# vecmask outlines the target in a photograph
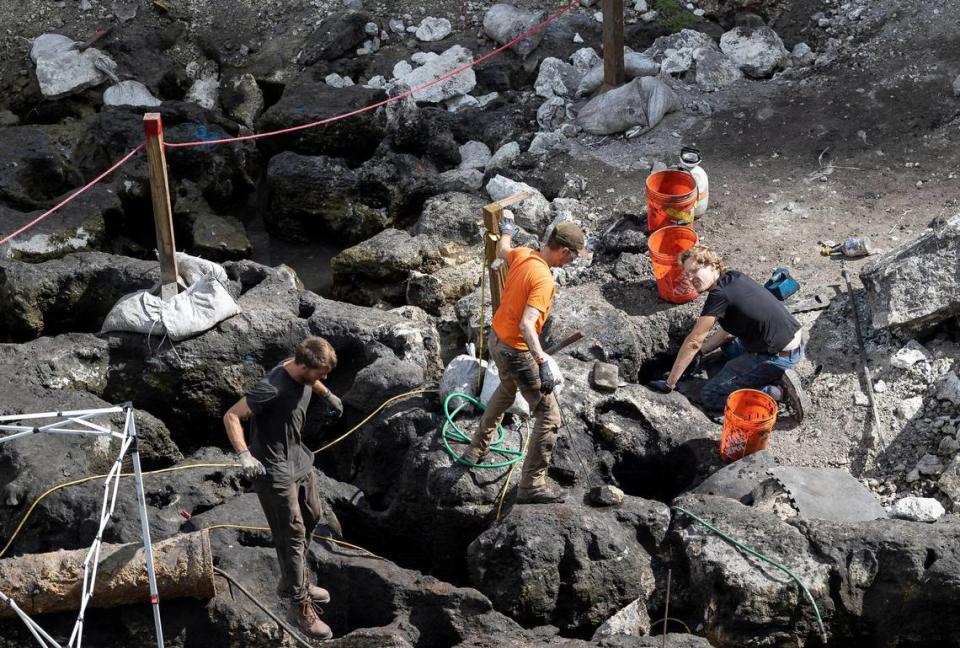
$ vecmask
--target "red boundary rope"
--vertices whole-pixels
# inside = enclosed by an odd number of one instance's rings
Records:
[[[574,0],[569,4],[565,6],[540,23],[522,33],[514,39],[471,62],[428,82],[400,94],[354,110],[317,121],[301,125],[263,133],[213,140],[204,140],[173,143],[165,141],[165,146],[169,148],[178,148],[239,142],[253,140],[295,132],[327,124],[370,111],[397,101],[433,86],[446,80],[491,58],[543,28],[580,4],[580,0]]]
[[[520,34],[512,40],[471,62],[428,82],[397,95],[351,111],[306,124],[263,133],[215,140],[181,142],[177,143],[165,142],[166,148],[180,148],[247,141],[299,131],[323,125],[374,110],[382,106],[398,101],[446,80],[495,56],[545,27],[580,4],[581,0],[574,0],[543,21]],[[39,223],[89,189],[118,168],[144,148],[145,143],[141,143],[102,173],[59,203],[36,218],[0,240],[0,246]]]
[[[0,240],[0,245],[3,245],[18,235],[29,229],[43,220],[76,198],[115,170],[144,148],[145,143],[141,143],[105,171],[69,196],[56,205],[22,227]]]

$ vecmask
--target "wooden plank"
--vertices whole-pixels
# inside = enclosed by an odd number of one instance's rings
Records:
[[[484,226],[487,231],[484,238],[485,244],[484,252],[485,258],[484,263],[488,270],[491,295],[491,301],[493,312],[498,309],[506,275],[506,268],[500,263],[495,269],[494,264],[497,258],[496,248],[500,233],[499,224],[504,208],[498,203],[491,203],[482,208],[483,214]]]
[[[609,89],[614,88],[623,84],[625,80],[624,61],[624,9],[623,0],[602,0],[603,28],[604,88]]]
[[[145,113],[143,120],[146,142],[145,147],[148,159],[151,194],[160,264],[160,292],[162,299],[166,300],[176,295],[178,291],[178,273],[175,253],[176,249],[173,228],[168,176],[164,150],[162,121],[160,113]]]

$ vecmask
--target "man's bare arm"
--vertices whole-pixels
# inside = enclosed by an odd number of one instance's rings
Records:
[[[540,341],[535,329],[536,323],[541,314],[539,310],[532,306],[526,305],[519,325],[522,336],[534,358],[538,359],[546,356],[541,346]]]
[[[685,370],[697,353],[701,351],[704,345],[704,341],[718,318],[711,316],[701,316],[697,320],[693,328],[684,341],[680,349],[670,372],[666,380],[667,386],[674,388]]]
[[[235,451],[239,453],[247,449],[243,428],[241,422],[250,418],[252,413],[244,397],[232,406],[224,415],[223,420],[226,431],[227,437]]]

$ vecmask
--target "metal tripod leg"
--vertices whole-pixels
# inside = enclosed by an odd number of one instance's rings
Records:
[[[137,432],[134,419],[132,406],[126,405],[126,433],[133,437],[131,456],[134,470],[134,474],[145,556],[146,567],[148,576],[151,605],[155,624],[157,644],[157,648],[163,648],[164,644],[159,605],[159,597],[155,571],[145,497],[139,453]]]

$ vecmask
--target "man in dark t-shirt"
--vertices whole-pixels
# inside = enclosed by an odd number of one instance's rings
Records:
[[[302,443],[301,432],[313,393],[325,399],[338,416],[343,413],[341,401],[321,382],[335,368],[337,360],[334,349],[324,338],[311,336],[299,345],[294,355],[270,371],[223,416],[227,434],[245,473],[254,478],[254,487],[271,530],[281,570],[281,581],[277,590],[279,595],[292,597],[290,616],[300,629],[314,638],[325,639],[332,637],[331,629],[320,619],[314,605],[330,602],[329,592],[307,581],[306,552],[312,531],[321,518],[322,510],[313,463],[313,453]],[[250,421],[250,444],[246,443],[242,423],[245,419]]]
[[[698,365],[703,356],[719,348],[728,360],[721,371],[705,384],[701,393],[701,401],[709,413],[715,416],[723,413],[728,395],[737,389],[748,388],[763,390],[778,401],[785,401],[797,420],[801,420],[809,406],[794,368],[804,356],[805,347],[800,324],[772,294],[748,276],[736,271],[727,270],[717,254],[705,246],[697,245],[683,253],[679,259],[684,275],[698,292],[708,292],[701,315],[684,341],[667,378],[648,384],[653,389],[666,393],[674,389],[678,381],[691,364]],[[708,334],[717,322],[721,329],[708,338]]]

